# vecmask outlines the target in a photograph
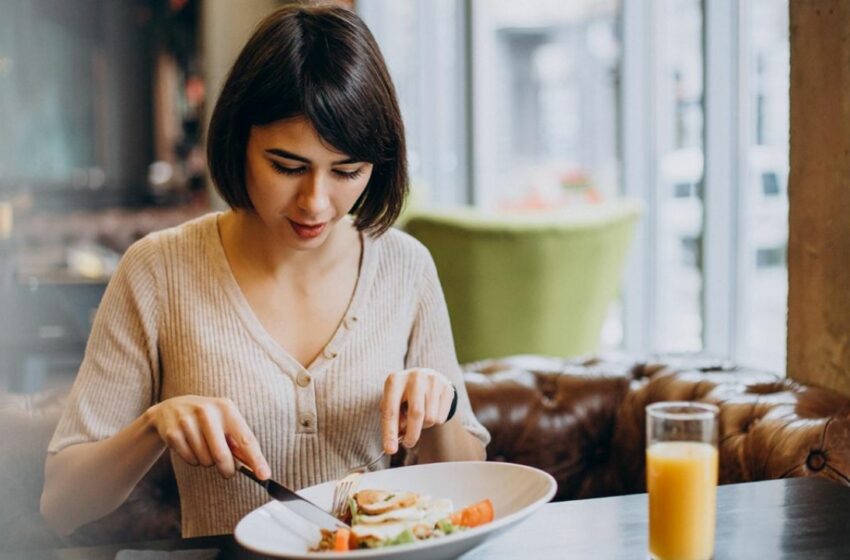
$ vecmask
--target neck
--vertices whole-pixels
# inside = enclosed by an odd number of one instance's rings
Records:
[[[348,246],[359,234],[352,228],[350,220],[346,217],[332,225],[324,244],[311,250],[295,250],[277,241],[255,214],[242,210],[230,210],[219,218],[219,230],[223,245],[228,253],[262,275],[274,278],[296,276],[309,279],[317,274],[324,274],[344,259],[343,255],[350,254]]]

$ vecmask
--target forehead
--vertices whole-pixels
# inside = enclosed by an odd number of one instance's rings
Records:
[[[321,138],[309,120],[302,116],[298,116],[273,122],[265,125],[256,125],[251,127],[249,139],[249,145],[254,144],[254,148],[261,150],[273,148],[281,148],[313,160],[336,159],[346,155],[329,144]]]

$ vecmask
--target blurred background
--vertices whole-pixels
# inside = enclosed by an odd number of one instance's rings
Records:
[[[393,76],[407,127],[413,208],[425,211],[466,206],[477,211],[542,215],[562,208],[578,214],[624,199],[640,201],[642,210],[616,297],[607,305],[596,348],[601,352],[701,353],[782,374],[785,370],[788,218],[789,38],[787,0],[358,0],[349,3],[373,30]],[[142,235],[224,206],[210,188],[204,158],[203,131],[227,70],[259,18],[286,2],[267,0],[0,0],[0,388],[20,393],[70,383],[80,362],[96,306],[123,251]]]

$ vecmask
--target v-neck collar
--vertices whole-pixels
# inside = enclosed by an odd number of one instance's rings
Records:
[[[218,278],[231,303],[250,334],[260,344],[282,369],[294,379],[300,373],[307,373],[314,377],[324,371],[337,357],[343,348],[348,337],[358,325],[361,311],[366,300],[376,267],[373,251],[374,239],[367,234],[360,232],[361,245],[362,249],[358,274],[353,294],[345,311],[330,340],[316,358],[309,364],[302,364],[296,359],[267,331],[249,303],[236,279],[226,255],[218,226],[218,220],[222,213],[218,212],[211,215],[206,228],[207,248]]]

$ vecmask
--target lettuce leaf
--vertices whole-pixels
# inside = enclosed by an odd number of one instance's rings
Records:
[[[349,498],[348,503],[351,515],[351,521],[350,525],[354,525],[358,523],[359,519],[359,514],[356,501],[353,498]]]
[[[406,529],[394,538],[385,540],[382,544],[382,546],[391,546],[412,543],[418,541],[412,531],[408,528]]]
[[[450,519],[444,519],[437,522],[437,528],[447,535],[451,534],[462,529],[462,527],[453,524]]]

